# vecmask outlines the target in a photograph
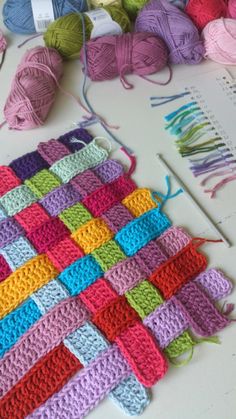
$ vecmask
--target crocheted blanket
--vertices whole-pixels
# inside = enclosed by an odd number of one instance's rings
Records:
[[[229,294],[233,285],[218,269],[207,269],[207,258],[198,250],[202,240],[191,238],[184,229],[172,226],[157,200],[152,199],[151,190],[144,188],[138,188],[119,162],[109,158],[107,150],[85,130],[78,129],[64,135],[57,140],[40,143],[37,150],[15,160],[8,166],[0,166],[0,398],[0,418],[81,419],[106,396],[126,413],[132,415],[141,414],[150,401],[149,389],[167,373],[169,363],[189,351],[204,337],[212,336],[231,321],[216,308],[215,302]]]

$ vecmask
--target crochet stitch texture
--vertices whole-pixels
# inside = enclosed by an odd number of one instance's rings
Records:
[[[215,303],[230,293],[232,288],[230,281],[217,269],[207,269],[207,259],[198,249],[200,241],[192,239],[184,229],[172,226],[171,222],[154,200],[149,188],[138,188],[119,162],[109,158],[107,151],[85,129],[77,129],[60,137],[40,144],[36,151],[27,154],[0,168],[0,418],[17,419],[79,419],[85,417],[106,395],[129,416],[141,414],[150,401],[149,389],[167,374],[169,362],[192,350],[198,341],[195,335],[209,338],[231,322],[217,308]]]

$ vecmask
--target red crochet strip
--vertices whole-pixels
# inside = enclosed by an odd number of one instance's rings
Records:
[[[167,373],[168,366],[167,361],[151,335],[143,325],[142,323],[137,322],[125,330],[115,340],[131,367],[138,380],[146,387],[151,387]]]
[[[122,200],[136,189],[136,186],[133,180],[128,178],[124,175],[119,177],[118,179],[108,184],[103,185],[103,186],[88,196],[82,201],[86,208],[91,212],[94,217],[100,217],[103,213]]]
[[[17,214],[14,217],[17,221],[25,230],[28,233],[32,232],[44,223],[50,219],[49,215],[46,212],[38,203],[34,203],[28,207]]]
[[[187,282],[204,270],[207,266],[207,261],[205,256],[197,252],[196,247],[193,241],[192,241],[173,257],[169,259],[166,263],[162,265],[151,275],[150,280],[162,293],[165,299],[169,299]]]
[[[19,419],[23,419],[37,408],[56,392],[60,390],[73,375],[83,367],[77,358],[62,344],[60,344],[51,351],[32,367],[29,371],[0,401],[0,418]]]
[[[129,305],[127,301],[125,296],[120,296],[114,299],[102,309],[95,314],[92,320],[95,325],[101,330],[110,341],[114,341],[116,337],[120,335],[125,329],[138,321],[139,317],[135,310]]]
[[[94,314],[99,310],[103,308],[118,296],[117,295],[116,293],[104,279],[103,278],[98,280],[84,291],[80,294],[80,298],[87,308]]]
[[[79,247],[71,238],[67,237],[66,238],[62,240],[59,242],[48,251],[47,254],[49,258],[57,269],[61,272],[67,267],[78,259],[84,256],[83,252]]]
[[[39,227],[35,230],[27,235],[28,238],[33,245],[39,253],[45,253],[49,250],[61,240],[70,235],[70,232],[64,224],[60,219],[55,217],[46,222]]]
[[[20,180],[15,174],[11,168],[4,166],[0,166],[0,197],[21,184],[21,182]]]

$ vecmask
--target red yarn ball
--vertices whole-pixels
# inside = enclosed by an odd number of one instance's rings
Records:
[[[200,31],[210,22],[221,17],[227,17],[227,0],[189,0],[185,10],[186,14],[187,13],[198,28]]]

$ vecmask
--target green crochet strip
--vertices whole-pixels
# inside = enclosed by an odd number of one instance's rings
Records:
[[[108,157],[108,152],[104,148],[100,147],[96,144],[96,140],[95,140],[81,150],[73,154],[66,156],[60,160],[55,163],[50,167],[50,171],[57,175],[64,183],[68,182],[74,177],[85,170],[92,168],[106,160]]]
[[[136,311],[142,319],[143,319],[156,309],[163,301],[163,299],[154,286],[149,282],[145,280],[131,290],[125,293],[127,299],[129,303]]]
[[[191,350],[195,344],[195,343],[192,338],[187,331],[185,331],[178,337],[174,340],[166,347],[164,351],[168,357],[170,359],[179,357],[181,355],[189,350]]]
[[[8,216],[13,216],[24,209],[29,206],[33,203],[37,201],[36,197],[35,196],[29,188],[25,185],[21,185],[13,189],[0,198],[0,204],[4,209],[6,212]]]
[[[25,183],[31,190],[39,199],[61,185],[61,183],[57,177],[47,169],[43,169],[35,175],[29,179],[26,180]]]
[[[118,245],[114,240],[110,240],[110,241],[106,243],[99,248],[93,251],[92,254],[100,265],[102,269],[102,270],[106,272],[108,270],[113,266],[126,258],[126,256],[122,251]]]
[[[163,298],[161,296],[158,292],[156,288],[148,281],[144,280],[140,284],[129,291],[125,294],[127,299],[129,303],[136,311],[143,320],[146,317],[155,310],[158,306],[164,302]],[[175,358],[181,355],[185,352],[191,349],[195,344],[188,332],[185,332],[173,341],[165,348],[165,352],[169,359]]]
[[[75,231],[80,227],[87,222],[92,219],[91,215],[83,205],[79,203],[78,203],[65,210],[60,214],[59,213],[59,217],[72,233]]]

